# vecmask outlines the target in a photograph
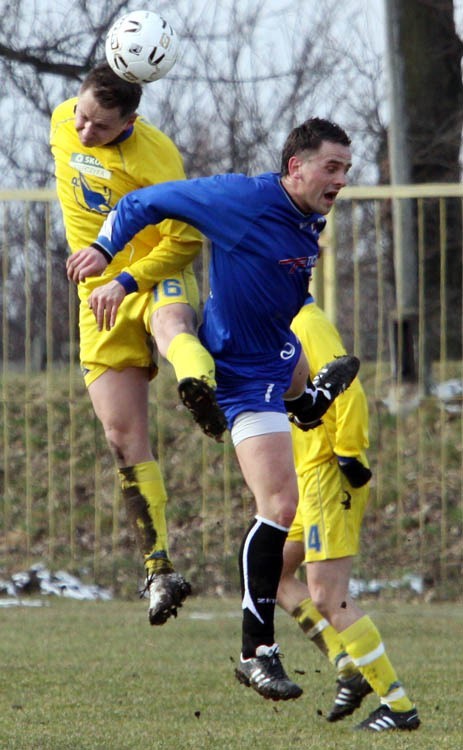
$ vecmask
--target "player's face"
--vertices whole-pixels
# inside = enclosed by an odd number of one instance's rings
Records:
[[[340,190],[345,186],[347,181],[346,177],[351,165],[351,152],[350,147],[324,140],[318,150],[291,157],[288,164],[289,173],[287,185],[284,177],[283,183],[293,199],[304,213],[316,212],[322,214],[327,214],[333,205]]]
[[[92,147],[103,146],[115,140],[122,132],[128,128],[133,121],[133,117],[128,117],[122,118],[118,108],[105,109],[98,103],[91,89],[87,89],[79,95],[76,107],[75,116],[75,126],[80,140],[83,145],[87,147]]]

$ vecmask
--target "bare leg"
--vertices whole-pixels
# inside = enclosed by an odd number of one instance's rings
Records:
[[[293,372],[292,380],[290,386],[284,396],[285,399],[295,399],[303,393],[306,387],[309,376],[309,367],[307,359],[303,351],[302,350],[297,364]]]
[[[89,386],[89,392],[95,412],[102,424],[107,441],[115,458],[118,469],[118,476],[128,515],[148,572],[172,572],[173,568],[168,556],[168,544],[165,511],[167,496],[160,470],[151,450],[148,425],[148,371],[144,368],[132,368],[119,371],[108,369]]]
[[[311,598],[318,611],[323,615],[338,632],[342,631],[361,618],[365,613],[357,606],[348,593],[348,586],[352,568],[353,557],[346,557],[309,563],[306,565],[307,583]]]
[[[95,412],[103,427],[108,444],[112,451],[118,467],[131,466],[141,462],[154,460],[149,438],[148,419],[148,390],[149,386],[148,373],[147,369],[133,367],[118,371],[109,369],[93,382],[88,389]]]
[[[182,333],[188,333],[196,336],[197,323],[195,311],[190,305],[183,303],[175,303],[158,308],[151,317],[151,329],[158,351],[166,359],[169,347],[174,337]]]

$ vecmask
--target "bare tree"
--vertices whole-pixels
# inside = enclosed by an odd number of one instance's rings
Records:
[[[341,9],[335,0],[318,3],[314,0],[290,0],[269,4],[261,0],[222,3],[218,0],[179,0],[174,6],[169,2],[158,2],[156,10],[167,15],[181,39],[181,58],[166,79],[146,87],[143,106],[151,118],[175,139],[185,155],[188,172],[192,174],[214,171],[276,168],[275,158],[285,134],[296,122],[313,114],[347,118],[348,102],[355,102],[353,83],[358,74],[348,54],[353,45],[348,41],[358,13],[355,2],[346,2]],[[6,0],[0,0],[2,23],[0,31],[0,71],[7,93],[0,102],[4,134],[0,163],[7,185],[45,185],[50,179],[51,162],[47,153],[48,122],[52,109],[61,99],[76,93],[79,82],[92,65],[104,57],[104,39],[108,28],[116,17],[138,5],[134,0],[100,0],[96,3],[80,0],[66,3],[62,0],[18,0],[13,4]],[[355,127],[365,131],[365,118]]]
[[[321,4],[313,0],[284,0],[270,4],[262,0],[243,0],[239,3],[216,0],[180,0],[175,4],[159,1],[155,10],[166,15],[180,37],[180,59],[165,79],[146,86],[140,111],[172,137],[183,153],[188,176],[228,171],[252,172],[279,168],[278,156],[284,137],[295,123],[313,115],[327,116],[353,127],[358,115],[355,85],[362,67],[360,34],[356,30],[356,2],[340,4],[333,0]],[[63,99],[76,94],[84,74],[104,56],[104,39],[113,19],[138,6],[137,0],[72,0],[16,0],[0,0],[0,70],[5,92],[0,104],[3,134],[0,161],[3,187],[38,187],[54,185],[48,142],[49,118],[54,107]],[[366,116],[356,124],[360,137],[355,151],[361,154],[372,106],[371,101]],[[370,60],[366,60],[363,70],[371,94],[378,63],[372,68]],[[33,254],[34,274],[39,290],[43,267]],[[67,249],[63,236],[55,238],[63,260]],[[350,51],[354,48],[360,50],[356,60]],[[21,237],[19,226],[12,236]],[[23,252],[18,239],[18,257]]]
[[[303,15],[303,3],[288,3],[279,12],[267,10],[268,3],[260,0],[239,6],[233,3],[226,11],[219,4],[202,3],[195,15],[184,14],[183,36],[188,42],[188,50],[178,70],[178,79],[185,87],[184,106],[180,105],[174,115],[176,129],[186,119],[188,124],[187,141],[184,146],[193,159],[193,171],[243,171],[279,167],[274,161],[282,138],[296,122],[320,111],[323,100],[324,114],[335,109],[340,99],[333,93],[330,101],[328,92],[337,74],[341,77],[347,68],[341,49],[328,44],[329,36],[326,26],[326,11],[335,13],[335,2],[322,12],[312,12],[310,25],[302,34],[299,27],[288,27],[289,7],[293,7],[294,19]],[[202,156],[196,142],[198,136],[201,143],[208,142],[213,149]],[[192,152],[187,145],[195,144]]]

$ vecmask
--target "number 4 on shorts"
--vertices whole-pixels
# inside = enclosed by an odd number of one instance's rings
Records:
[[[315,524],[310,526],[307,545],[309,549],[315,550],[317,552],[321,552],[321,545],[319,531],[318,526],[319,525]]]

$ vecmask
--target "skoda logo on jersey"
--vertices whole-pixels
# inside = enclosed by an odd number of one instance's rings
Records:
[[[292,358],[294,356],[295,352],[295,346],[289,342],[287,342],[284,347],[280,352],[280,358],[284,360],[288,360]]]

